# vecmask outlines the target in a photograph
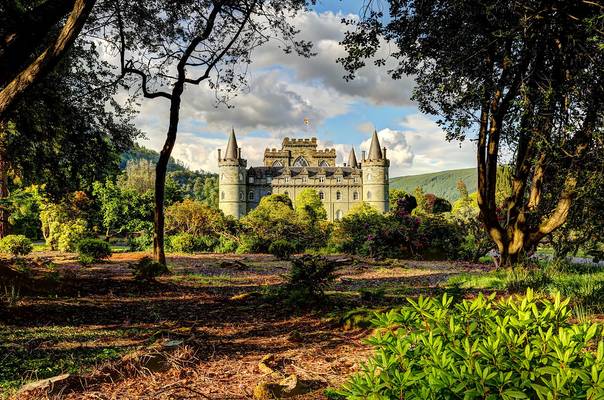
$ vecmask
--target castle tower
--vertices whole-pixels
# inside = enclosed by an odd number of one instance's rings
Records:
[[[358,163],[356,157],[355,151],[353,146],[351,149],[351,151],[349,154],[348,162],[347,166],[353,168],[358,168]]]
[[[218,150],[219,178],[219,207],[225,214],[238,218],[244,216],[247,212],[246,195],[247,179],[247,175],[246,171],[247,161],[241,158],[241,148],[238,147],[235,135],[234,128],[230,135],[224,157],[221,156],[221,149]]]
[[[389,161],[386,157],[386,148],[381,149],[378,136],[376,131],[374,131],[371,142],[368,156],[365,160],[365,153],[363,152],[361,167],[362,171],[363,195],[363,200],[381,212],[387,212],[389,209],[389,179],[388,175]]]

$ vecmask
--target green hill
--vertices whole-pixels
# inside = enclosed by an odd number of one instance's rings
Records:
[[[457,183],[460,179],[464,181],[467,187],[469,194],[477,190],[477,175],[475,167],[465,169],[451,170],[432,173],[391,178],[390,181],[390,189],[399,189],[411,193],[418,186],[422,187],[425,193],[431,193],[444,198],[452,202],[459,198],[459,194],[457,188]]]

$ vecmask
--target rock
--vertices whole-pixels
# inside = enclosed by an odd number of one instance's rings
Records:
[[[290,398],[306,393],[309,389],[300,382],[295,374],[293,374],[277,382],[272,382],[262,381],[258,383],[254,389],[254,399],[259,400],[268,400]]]
[[[34,390],[47,389],[52,390],[55,386],[60,384],[70,378],[71,374],[64,374],[26,384],[21,387],[20,392],[26,392]]]
[[[237,270],[240,271],[248,270],[249,266],[242,262],[238,260],[234,260],[232,261],[228,260],[224,260],[220,262],[219,266],[222,268],[232,268]]]

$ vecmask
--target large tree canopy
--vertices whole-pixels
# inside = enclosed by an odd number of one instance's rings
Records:
[[[540,240],[565,222],[575,198],[583,189],[591,176],[601,168],[603,158],[604,82],[604,5],[589,1],[545,0],[514,1],[492,0],[453,1],[447,0],[408,1],[390,0],[388,19],[379,11],[381,2],[369,2],[368,13],[359,21],[347,21],[357,26],[343,40],[349,54],[341,61],[353,78],[355,71],[363,66],[367,58],[374,57],[383,43],[393,43],[395,50],[390,56],[397,62],[390,72],[394,78],[413,75],[417,84],[413,97],[422,111],[439,116],[439,123],[446,131],[449,139],[475,138],[477,142],[478,200],[481,216],[490,235],[496,243],[505,263],[513,263],[520,256],[533,250]],[[510,164],[512,171],[512,192],[501,205],[496,202],[498,164]],[[377,59],[377,65],[385,65],[385,59]],[[498,218],[502,207],[506,217]]]

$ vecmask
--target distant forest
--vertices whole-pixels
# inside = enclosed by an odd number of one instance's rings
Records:
[[[453,202],[460,197],[457,187],[457,183],[460,179],[465,183],[469,193],[477,191],[477,174],[475,168],[451,170],[425,174],[397,177],[390,179],[390,189],[397,189],[412,193],[417,186],[422,187],[425,193],[432,193],[449,201]]]

